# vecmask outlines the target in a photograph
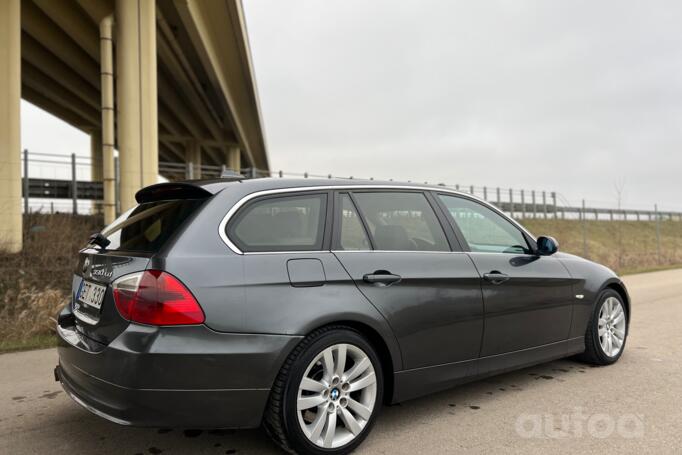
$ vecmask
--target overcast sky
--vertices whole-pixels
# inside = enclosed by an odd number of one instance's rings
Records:
[[[439,182],[556,190],[577,206],[582,197],[615,205],[615,185],[623,185],[625,206],[657,203],[682,211],[682,42],[682,3],[631,1],[392,1],[244,0],[247,21],[271,163],[274,169]]]
[[[244,0],[271,168],[289,171],[406,180],[497,186],[556,191],[577,206],[583,197],[596,204],[616,206],[616,185],[624,186],[624,206],[648,208],[655,202],[671,210],[682,210],[682,85],[682,3],[631,1],[394,1]],[[23,103],[23,143],[32,149],[89,154],[88,137]]]

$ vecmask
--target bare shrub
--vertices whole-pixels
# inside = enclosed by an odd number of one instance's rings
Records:
[[[38,213],[24,215],[24,247],[22,252],[16,254],[0,253],[0,340],[24,340],[36,335],[48,333],[54,325],[51,319],[69,298],[73,271],[77,258],[77,252],[85,245],[89,235],[101,228],[101,219],[96,216],[73,216],[69,214],[46,215]]]

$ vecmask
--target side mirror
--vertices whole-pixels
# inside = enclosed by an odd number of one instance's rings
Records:
[[[537,251],[538,255],[544,256],[548,256],[552,255],[558,251],[559,246],[557,241],[553,237],[545,236],[541,236],[537,238]]]

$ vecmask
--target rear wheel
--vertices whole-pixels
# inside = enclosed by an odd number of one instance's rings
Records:
[[[609,289],[602,292],[589,323],[585,337],[586,351],[579,359],[598,365],[608,365],[616,362],[622,354],[627,336],[628,326],[628,313],[620,295],[614,291]]]
[[[316,331],[303,340],[286,361],[273,387],[264,423],[267,431],[280,446],[290,452],[304,454],[346,454],[355,449],[369,433],[382,402],[383,392],[383,377],[380,362],[372,346],[358,331],[345,327],[328,327]]]

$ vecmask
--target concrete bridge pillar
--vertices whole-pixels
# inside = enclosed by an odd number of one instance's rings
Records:
[[[136,204],[134,195],[140,188],[158,182],[158,118],[157,95],[156,5],[155,0],[116,0],[117,54],[116,64],[117,82],[117,112],[118,142],[120,166],[120,197],[121,211],[125,211]]]
[[[0,211],[2,218],[0,225],[0,249],[10,252],[19,252],[22,247],[21,174],[20,110],[21,88],[21,42],[20,0],[1,0],[0,5]]]
[[[102,145],[102,131],[98,129],[92,131],[90,135],[90,149],[91,171],[91,181],[101,182],[103,178]]]
[[[102,182],[103,180],[102,143],[102,135],[101,130],[97,129],[90,132],[90,141],[91,181],[96,182]],[[102,213],[102,205],[99,201],[95,201],[93,206],[96,213]]]
[[[186,178],[190,180],[202,178],[202,173],[201,168],[202,164],[201,153],[201,149],[199,143],[195,141],[190,141],[186,143],[185,156],[185,162],[187,165],[187,171]]]
[[[105,225],[111,224],[116,217],[116,167],[114,158],[115,134],[114,71],[113,48],[113,14],[109,14],[102,18],[99,25],[100,31],[100,75],[101,87],[100,100],[101,115],[100,148],[101,174],[103,186],[103,200],[102,209]]]
[[[241,153],[240,148],[236,146],[231,146],[226,151],[226,163],[228,168],[238,173],[240,172],[241,168]]]

